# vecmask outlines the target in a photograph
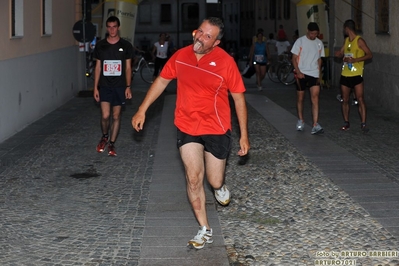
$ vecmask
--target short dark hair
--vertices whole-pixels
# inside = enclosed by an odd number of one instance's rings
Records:
[[[224,34],[224,25],[222,19],[215,17],[209,17],[203,20],[204,21],[208,21],[211,25],[216,26],[219,28],[219,33],[217,37],[218,40],[221,40]]]
[[[308,30],[311,31],[320,31],[319,28],[318,24],[315,22],[310,22],[307,27]]]
[[[116,22],[119,28],[120,24],[120,21],[118,17],[114,16],[110,16],[106,21],[106,26],[108,22]]]
[[[344,28],[346,28],[346,27],[350,29],[350,30],[355,32],[356,30],[355,22],[351,19],[347,20],[344,23]]]

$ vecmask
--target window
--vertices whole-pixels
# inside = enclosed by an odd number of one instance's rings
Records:
[[[11,0],[11,37],[22,37],[23,35],[23,0]]]
[[[141,4],[139,5],[138,6],[138,23],[141,24],[150,24],[151,22],[151,16],[152,18],[151,9],[151,5],[149,4]]]
[[[199,22],[199,5],[196,3],[184,3],[186,4],[182,4],[182,9],[181,7],[182,16],[181,14],[182,20],[182,29],[187,31],[191,31],[198,28]]]
[[[42,35],[51,35],[52,33],[52,0],[42,0]]]
[[[262,0],[258,0],[258,20],[262,20],[262,15],[263,7],[262,9],[263,3],[263,1]]]
[[[284,0],[283,15],[284,19],[289,20],[290,18],[290,13],[291,1],[289,0]]]
[[[356,31],[361,32],[362,32],[362,0],[352,0],[352,17],[355,22],[356,26]]]
[[[283,2],[279,1],[277,3],[277,16],[280,21],[282,19],[281,14],[282,16],[282,3]]]
[[[376,12],[376,22],[375,28],[376,34],[389,34],[389,0],[376,0],[375,4],[377,5],[375,6]]]
[[[270,13],[270,19],[276,19],[276,0],[270,0],[270,11],[269,9]]]
[[[161,13],[160,22],[163,23],[170,23],[172,21],[171,16],[172,18],[171,11],[171,4],[161,4]]]

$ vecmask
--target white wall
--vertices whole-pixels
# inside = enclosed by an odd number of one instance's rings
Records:
[[[84,54],[78,52],[77,46],[72,46],[67,48],[6,60],[0,61],[0,139],[0,143],[35,121],[64,104],[69,100],[77,95],[78,91],[84,89]]]

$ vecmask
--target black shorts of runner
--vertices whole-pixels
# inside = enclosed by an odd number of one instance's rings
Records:
[[[300,79],[297,79],[296,88],[297,86],[297,91],[303,91],[308,87],[319,86],[320,84],[319,79],[308,75],[304,75],[304,78]]]
[[[111,88],[109,87],[100,87],[99,94],[100,92],[100,102],[108,102],[113,106],[120,106],[124,105],[126,100],[125,93],[126,88],[124,87]]]
[[[353,88],[357,85],[362,83],[363,81],[362,75],[361,77],[360,75],[356,76],[349,77],[343,76],[341,74],[340,80],[340,84],[347,87],[352,88]]]
[[[262,66],[266,66],[268,64],[265,62],[256,62],[256,65]]]
[[[232,143],[231,132],[229,129],[224,135],[210,135],[192,136],[185,133],[177,129],[177,147],[179,148],[185,144],[192,142],[201,144],[204,146],[204,150],[210,153],[217,158],[222,160],[227,158],[231,149]]]

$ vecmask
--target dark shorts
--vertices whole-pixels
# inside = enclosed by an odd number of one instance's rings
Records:
[[[305,74],[303,79],[297,79],[296,88],[297,86],[297,91],[304,91],[307,87],[320,86],[319,79]]]
[[[220,159],[226,159],[228,156],[232,146],[231,130],[227,131],[224,135],[212,135],[192,136],[185,133],[177,129],[177,147],[179,148],[185,144],[192,142],[202,144],[205,151],[209,152],[217,158]]]
[[[124,87],[113,88],[107,87],[100,87],[99,91],[100,95],[100,102],[108,102],[113,106],[120,106],[124,105],[126,100],[125,96],[125,92],[126,88]]]
[[[352,88],[353,88],[357,85],[362,83],[363,81],[362,75],[361,77],[360,75],[358,76],[349,77],[343,76],[341,74],[340,80],[340,84],[347,87]]]

